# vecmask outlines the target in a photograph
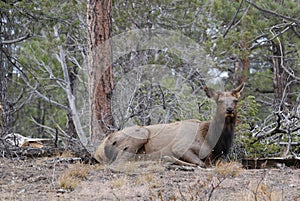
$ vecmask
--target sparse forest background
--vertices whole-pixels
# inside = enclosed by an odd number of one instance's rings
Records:
[[[235,143],[230,157],[238,160],[242,157],[263,156],[284,156],[289,155],[300,156],[300,51],[300,6],[298,0],[274,1],[276,0],[256,1],[241,0],[237,1],[198,1],[178,0],[154,1],[114,0],[111,8],[112,25],[111,29],[112,37],[137,29],[149,31],[159,29],[175,31],[196,42],[203,49],[200,62],[196,64],[165,49],[148,49],[140,51],[131,51],[113,60],[114,89],[112,93],[112,126],[108,126],[105,134],[133,124],[144,125],[169,122],[191,118],[203,120],[211,119],[213,103],[205,97],[201,87],[204,82],[219,90],[230,89],[244,80],[247,84],[239,108],[239,119],[236,131]],[[82,131],[89,139],[89,106],[87,70],[87,37],[87,1],[55,1],[45,0],[43,1],[0,1],[1,27],[0,32],[0,91],[1,115],[1,137],[11,133],[19,133],[25,136],[49,138],[59,138],[60,146],[67,147],[70,141],[79,139],[78,130],[74,124],[74,117],[79,117]],[[178,38],[174,38],[175,48]]]

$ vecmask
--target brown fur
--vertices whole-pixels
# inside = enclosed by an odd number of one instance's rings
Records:
[[[141,127],[130,127],[111,134],[105,138],[96,151],[94,158],[100,162],[112,163],[131,159],[135,157],[140,157],[157,160],[166,157],[176,163],[204,166],[206,161],[212,161],[228,153],[232,143],[236,118],[236,109],[237,101],[244,87],[244,83],[235,89],[229,92],[216,92],[212,89],[206,87],[205,91],[207,96],[214,99],[217,104],[217,110],[214,118],[210,121],[201,121],[192,119],[168,124],[159,124]]]

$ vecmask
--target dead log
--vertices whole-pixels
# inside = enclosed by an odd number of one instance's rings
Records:
[[[16,146],[14,146],[1,139],[0,142],[0,157],[23,160],[28,158],[47,157],[60,157],[65,153],[69,153],[72,157],[76,158],[80,158],[82,163],[95,163],[95,161],[89,152],[82,146],[80,144],[72,146],[66,147],[57,147],[54,145],[49,145],[38,148],[29,146],[22,147]]]
[[[255,169],[274,168],[280,168],[289,167],[296,168],[300,168],[300,157],[273,157],[271,158],[248,158],[242,159],[242,162],[243,168],[250,169]]]

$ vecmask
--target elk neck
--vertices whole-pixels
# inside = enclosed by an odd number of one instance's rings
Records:
[[[234,134],[234,130],[236,119],[236,114],[229,116],[226,117],[217,113],[213,119],[211,121],[208,131],[207,135],[207,139],[209,144],[212,148],[212,157],[215,158],[219,157],[222,155],[227,155],[229,152],[230,148],[232,144]]]

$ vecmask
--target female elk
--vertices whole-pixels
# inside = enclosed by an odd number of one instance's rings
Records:
[[[94,158],[100,162],[106,162],[110,163],[123,161],[132,158],[137,155],[141,154],[149,159],[160,159],[164,157],[176,163],[203,166],[205,166],[205,161],[210,160],[214,160],[228,153],[232,144],[237,113],[237,103],[245,84],[243,83],[235,89],[231,91],[219,92],[207,87],[204,90],[209,98],[213,98],[217,105],[216,113],[211,121],[201,121],[192,119],[168,124],[159,124],[141,127],[129,127],[117,132],[111,134],[105,138],[96,151]]]

